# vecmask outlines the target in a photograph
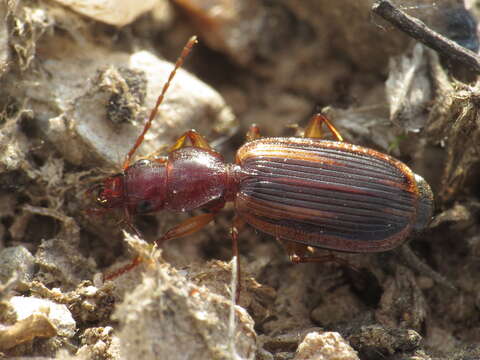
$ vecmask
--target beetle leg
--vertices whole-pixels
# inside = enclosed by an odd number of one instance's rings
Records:
[[[130,271],[142,263],[143,261],[142,257],[138,256],[134,256],[136,257],[128,264],[118,269],[111,273],[103,275],[103,281],[112,280]]]
[[[135,227],[132,220],[132,216],[130,212],[127,207],[124,207],[124,217],[121,222],[125,223],[140,239],[142,236],[141,232]]]
[[[178,138],[174,144],[169,150],[169,152],[171,152],[179,149],[185,146],[185,142],[188,138],[189,139],[192,146],[207,150],[209,150],[213,151],[213,150],[208,143],[206,139],[195,130],[191,129],[193,130],[186,131],[183,135]]]
[[[130,271],[143,262],[143,258],[137,255],[130,263],[118,269],[111,273],[107,274],[103,276],[104,281],[112,280]],[[140,239],[142,236],[140,232],[134,225],[132,221],[132,217],[130,213],[126,207],[124,211],[125,216],[120,223],[124,223],[127,227],[129,227]]]
[[[329,129],[337,141],[344,141],[343,138],[339,132],[328,119],[328,118],[318,112],[317,114],[313,115],[308,124],[306,128],[304,133],[304,137],[309,138],[323,138],[324,136],[322,129],[322,125],[325,124]]]
[[[306,253],[310,251],[308,246],[291,241],[286,240],[279,237],[277,239],[284,247],[291,262],[296,264],[298,263],[305,262],[303,261],[306,257]]]
[[[278,239],[284,246],[291,262],[295,264],[304,263],[313,263],[311,262],[322,263],[332,262],[351,269],[358,272],[358,269],[346,260],[335,255],[331,253],[319,256],[307,255],[314,252],[314,248],[301,244],[283,239]]]
[[[209,203],[203,207],[201,208],[204,210],[210,212],[208,213],[213,213],[215,214],[222,210],[225,207],[226,201],[224,198],[219,198],[221,199],[214,200]]]
[[[169,230],[163,237],[156,241],[159,246],[165,241],[172,239],[178,238],[192,234],[200,230],[213,220],[216,214],[217,213],[207,213],[192,217],[186,220]],[[104,280],[111,280],[133,269],[144,261],[140,256],[136,256],[130,263],[111,273],[104,276]],[[131,222],[127,220],[126,223],[139,237],[141,233],[135,228]]]
[[[259,127],[255,124],[252,124],[249,128],[249,129],[246,135],[246,140],[247,142],[255,140],[261,138],[260,131]]]
[[[206,213],[204,214],[198,215],[187,219],[169,230],[158,240],[156,242],[160,247],[162,243],[169,240],[186,236],[194,233],[200,230],[213,220],[217,213]]]

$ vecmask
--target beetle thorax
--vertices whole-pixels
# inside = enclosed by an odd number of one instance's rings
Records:
[[[227,167],[221,156],[216,153],[206,150],[194,147],[185,147],[170,153],[167,165],[168,188],[167,193],[166,208],[175,211],[187,211],[203,207],[213,202],[223,199],[226,191],[227,183]]]

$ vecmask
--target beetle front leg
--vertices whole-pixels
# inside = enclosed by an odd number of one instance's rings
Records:
[[[214,220],[216,213],[207,213],[199,215],[187,219],[169,230],[158,240],[156,242],[160,247],[163,242],[173,239],[180,238],[192,234],[200,230]]]
[[[156,241],[157,245],[160,246],[165,241],[190,235],[200,230],[213,220],[216,214],[217,213],[206,213],[187,219],[181,223],[167,231],[163,237]],[[145,261],[140,256],[136,256],[130,263],[111,273],[104,275],[104,281],[108,280],[112,280],[136,267]],[[127,222],[137,234],[140,238],[140,233],[132,224]]]
[[[325,124],[329,129],[337,141],[344,141],[343,138],[339,132],[328,119],[328,118],[318,112],[317,114],[313,115],[305,129],[304,136],[306,138],[323,138],[324,136],[322,129],[322,125]]]
[[[192,129],[187,131],[181,136],[177,139],[173,146],[169,149],[169,153],[170,152],[177,150],[185,146],[185,141],[188,139],[193,147],[201,148],[202,149],[209,150],[213,151],[213,150],[205,138],[196,131]]]

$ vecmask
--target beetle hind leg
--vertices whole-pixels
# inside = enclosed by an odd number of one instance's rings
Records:
[[[290,261],[295,264],[313,262],[335,262],[335,256],[332,254],[328,254],[320,256],[316,256],[312,255],[315,251],[312,247],[302,244],[295,242],[282,239],[279,239],[283,245],[286,251]]]
[[[318,256],[314,254],[316,249],[312,247],[292,241],[287,240],[279,238],[280,243],[284,246],[290,261],[295,264],[306,263],[335,263],[341,266],[346,267],[358,272],[358,269],[346,260],[335,255],[330,252],[327,254]]]

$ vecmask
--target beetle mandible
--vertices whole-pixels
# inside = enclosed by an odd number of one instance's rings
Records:
[[[123,208],[127,222],[131,224],[132,216],[165,210],[179,212],[203,209],[205,213],[189,218],[166,232],[158,243],[192,234],[209,224],[224,206],[226,202],[233,201],[236,215],[232,228],[232,235],[234,254],[238,255],[237,239],[239,227],[246,223],[260,231],[274,236],[283,243],[291,260],[297,263],[323,260],[306,254],[307,246],[344,252],[359,253],[383,252],[399,246],[414,232],[422,231],[428,224],[433,214],[433,195],[428,183],[399,160],[377,151],[345,142],[338,131],[324,115],[317,114],[312,117],[302,138],[292,137],[261,138],[257,126],[252,126],[247,135],[247,142],[237,151],[235,163],[226,163],[221,155],[213,149],[203,137],[193,129],[185,132],[169,150],[168,156],[144,159],[131,164],[134,155],[155,118],[172,79],[197,40],[193,36],[185,46],[156,103],[141,133],[126,157],[122,172],[106,179],[97,187],[96,202],[104,209]],[[335,140],[323,140],[322,125],[329,129]]]

